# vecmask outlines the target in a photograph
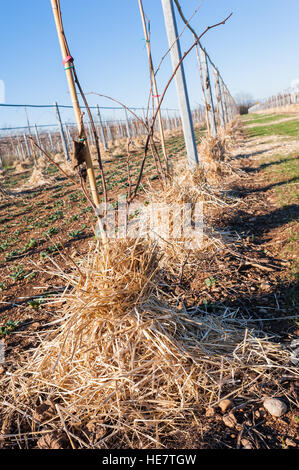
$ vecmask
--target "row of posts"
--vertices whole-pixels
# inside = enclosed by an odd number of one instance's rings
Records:
[[[174,10],[173,0],[161,0],[162,4],[173,69],[175,73],[175,79],[180,113],[180,117],[163,119],[162,124],[165,129],[173,130],[182,127],[184,135],[187,155],[190,167],[195,168],[199,163],[194,133],[194,126],[195,122],[202,120],[203,116],[198,116],[198,113],[191,112],[184,69],[177,25]],[[224,128],[238,113],[238,109],[234,100],[219,71],[198,39],[196,46],[196,53],[204,101],[204,114],[209,135],[217,137],[219,128]],[[103,123],[99,107],[97,105],[98,127],[98,132],[104,148],[108,150],[108,141],[112,141],[116,138],[130,138],[145,135],[145,128],[136,121],[129,120],[127,112],[125,109],[125,122]],[[70,127],[62,124],[59,106],[55,103],[56,112],[62,145],[66,158],[70,160],[69,149],[72,138]],[[95,144],[90,124],[86,124],[89,134],[90,144]],[[25,134],[24,141],[27,154],[31,157],[31,150]],[[50,148],[52,152],[56,151],[52,136],[49,132]],[[36,125],[34,128],[36,140],[40,144],[40,138]],[[214,94],[212,90],[211,71],[214,79]],[[29,121],[27,116],[28,129],[29,135],[32,135]],[[19,144],[23,156],[25,149]]]
[[[256,104],[249,109],[249,113],[254,113],[258,111],[262,111],[265,110],[278,108],[290,105],[299,104],[299,89],[294,89],[281,93],[279,93],[268,98],[262,102]]]
[[[19,161],[25,160],[27,157],[35,158],[37,154],[42,155],[42,153],[34,148],[28,136],[34,137],[38,145],[45,150],[54,154],[63,152],[67,160],[69,160],[72,147],[72,140],[77,138],[77,132],[75,127],[71,124],[63,123],[59,106],[55,101],[55,107],[59,133],[47,131],[41,132],[36,124],[30,126],[27,109],[25,109],[27,121],[27,126],[24,133],[13,136],[5,137],[0,141],[0,158],[6,155],[16,155]],[[114,142],[116,139],[135,138],[145,135],[145,129],[143,125],[136,120],[129,119],[127,111],[124,111],[124,120],[112,121],[103,121],[99,105],[96,110],[97,116],[96,127],[99,137],[104,149],[108,150],[110,144]],[[167,109],[166,115],[163,119],[163,126],[165,130],[173,131],[181,129],[182,125],[182,118],[176,115],[171,117]],[[195,123],[199,124],[203,122],[204,118],[204,110],[200,107],[192,112],[192,116]],[[86,124],[88,137],[91,145],[95,144],[90,122]]]
[[[193,29],[194,38],[198,41],[195,46],[205,107],[205,115],[208,132],[208,134],[216,138],[218,134],[218,128],[224,128],[238,113],[238,109],[234,99],[233,99],[218,70],[201,44]],[[175,76],[176,87],[185,141],[187,156],[190,167],[194,170],[200,163],[195,140],[193,123],[191,114],[184,68],[183,59],[174,8],[174,4],[173,0],[161,0],[173,69]],[[215,96],[216,100],[214,99],[212,89],[210,74],[210,65],[214,76]]]

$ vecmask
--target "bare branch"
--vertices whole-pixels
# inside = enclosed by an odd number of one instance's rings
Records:
[[[135,119],[139,122],[148,130],[148,127],[147,127],[145,122],[135,113],[128,107],[126,105],[119,101],[109,96],[95,92],[90,92],[85,94],[90,95],[97,95],[97,96],[105,98],[114,102],[115,103],[119,104],[121,106],[135,117]]]
[[[69,175],[61,168],[59,164],[55,162],[55,160],[51,158],[45,150],[43,150],[31,136],[28,136],[28,139],[32,142],[34,146],[36,146],[51,163],[74,184],[78,186],[79,186],[79,183]]]
[[[176,67],[172,75],[167,83],[160,100],[157,109],[153,118],[152,126],[152,130],[153,129],[160,107],[161,109],[162,102],[163,102],[167,91],[171,83],[175,76],[183,61],[186,57],[193,49],[199,42],[202,37],[210,30],[215,28],[221,25],[224,25],[232,15],[232,13],[228,16],[222,21],[218,23],[211,26],[208,26],[205,30],[196,40],[190,48],[186,51]]]
[[[170,52],[172,48],[173,48],[175,44],[180,38],[183,34],[187,27],[190,22],[202,6],[203,0],[202,1],[200,5],[199,5],[190,18],[187,22],[184,28],[180,34],[173,43],[163,56],[155,72],[155,74],[156,76],[158,72],[161,67],[162,64],[165,59]]]

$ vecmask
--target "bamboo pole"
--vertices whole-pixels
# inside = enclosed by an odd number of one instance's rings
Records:
[[[142,0],[138,0],[141,16],[143,27],[146,44],[147,51],[150,69],[151,78],[154,89],[155,97],[157,101],[157,105],[159,105],[159,96],[156,78],[154,70],[151,52],[151,48],[149,39],[148,32],[146,25],[145,16],[143,7]],[[158,116],[159,128],[161,140],[162,149],[166,165],[167,171],[169,171],[168,162],[168,158],[166,148],[163,124],[161,113],[161,109],[159,109]]]
[[[85,134],[83,121],[81,118],[81,111],[78,99],[72,68],[68,66],[65,69],[66,76],[70,93],[75,116],[78,130],[82,134],[82,138],[86,138]],[[93,201],[96,207],[100,207],[100,201],[99,194],[97,189],[95,175],[91,159],[89,147],[87,140],[84,140],[85,150],[86,148],[85,157],[86,167]],[[59,0],[51,0],[51,4],[52,8],[57,31],[58,38],[60,45],[63,60],[65,60],[69,55],[61,22],[61,20],[58,8]],[[66,65],[70,63],[68,61]]]

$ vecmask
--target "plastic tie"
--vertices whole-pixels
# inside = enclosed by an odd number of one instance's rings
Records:
[[[73,58],[71,55],[68,56],[63,59],[63,65],[65,65],[69,62],[73,62],[74,59]]]

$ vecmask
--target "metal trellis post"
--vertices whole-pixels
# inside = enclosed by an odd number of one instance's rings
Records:
[[[182,63],[177,71],[175,78],[178,98],[181,117],[186,148],[189,164],[192,169],[195,169],[198,164],[198,157],[195,139],[192,119],[187,89],[183,63]],[[174,13],[173,4],[172,0],[161,0],[162,4],[169,45],[172,49],[170,51],[173,69],[175,70],[182,57],[176,21]]]
[[[69,160],[70,160],[70,158],[67,144],[63,127],[61,119],[61,117],[59,109],[57,102],[54,103],[56,110],[56,114],[59,126],[61,138],[66,159]]]

